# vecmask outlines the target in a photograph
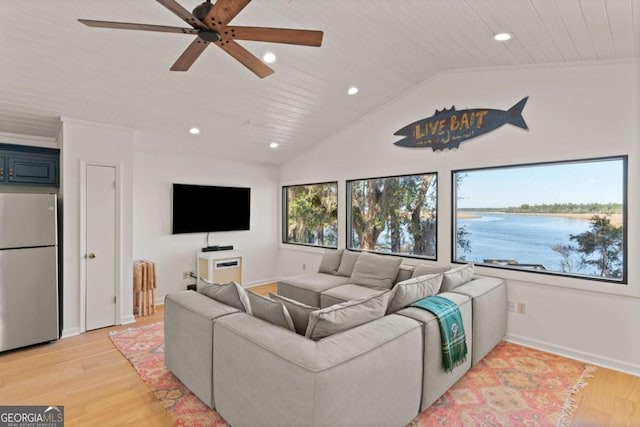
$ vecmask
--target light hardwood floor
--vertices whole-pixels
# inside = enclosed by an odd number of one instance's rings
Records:
[[[136,324],[101,329],[46,345],[42,345],[0,354],[0,405],[64,405],[66,426],[174,426],[173,421],[157,399],[128,362],[113,345],[108,336],[109,332],[154,323],[163,320],[163,310],[160,306],[156,314],[142,318],[138,318]],[[594,377],[587,380],[589,385],[576,396],[578,405],[573,426],[624,426],[635,427],[640,426],[640,378],[599,367]],[[252,288],[259,293],[266,295],[270,291],[275,293],[275,284]]]

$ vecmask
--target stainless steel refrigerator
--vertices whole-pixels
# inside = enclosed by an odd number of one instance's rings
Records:
[[[29,345],[58,339],[57,228],[57,205],[56,194],[0,193],[0,352]]]

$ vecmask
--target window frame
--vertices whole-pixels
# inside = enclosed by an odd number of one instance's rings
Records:
[[[307,183],[300,184],[282,185],[281,190],[281,207],[282,211],[281,220],[281,243],[283,244],[313,248],[328,249],[338,249],[339,233],[339,221],[338,214],[340,206],[339,187],[338,180],[335,181],[331,181]],[[334,246],[318,245],[295,242],[291,242],[287,240],[288,222],[288,204],[287,189],[293,187],[300,187],[316,185],[325,185],[327,184],[334,184],[336,187],[336,245]]]
[[[350,251],[359,252],[368,252],[381,255],[432,261],[438,261],[438,221],[439,199],[439,175],[437,171],[412,173],[396,175],[349,179],[345,181],[345,187],[346,199],[345,208],[346,212],[345,221],[345,248]],[[421,175],[433,175],[436,180],[436,198],[435,202],[436,212],[434,227],[435,227],[435,235],[434,256],[430,257],[405,253],[383,252],[351,247],[351,240],[352,224],[351,217],[352,197],[351,184],[356,181],[409,177]]]
[[[622,233],[622,277],[618,279],[555,271],[526,269],[513,266],[473,262],[477,266],[485,268],[491,268],[532,274],[536,274],[609,283],[619,285],[628,285],[628,155],[614,155],[601,157],[546,161],[542,162],[512,164],[451,170],[451,262],[455,264],[464,264],[471,261],[459,261],[456,256],[457,248],[457,191],[456,174],[488,170],[522,168],[527,167],[584,163],[588,163],[617,160],[622,162]]]

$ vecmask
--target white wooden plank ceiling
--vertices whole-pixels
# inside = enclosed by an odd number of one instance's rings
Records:
[[[443,70],[496,66],[640,58],[640,0],[253,0],[232,22],[239,25],[312,29],[325,31],[323,47],[317,48],[253,42],[239,42],[258,57],[268,50],[277,53],[276,73],[262,81],[219,49],[211,45],[187,73],[169,72],[169,68],[194,37],[189,35],[89,28],[78,23],[77,18],[184,26],[180,20],[154,0],[52,0],[22,1],[0,0],[0,132],[55,138],[61,116],[133,128],[174,137],[179,151],[190,126],[200,127],[197,144],[202,151],[227,157],[276,164],[286,161]],[[514,34],[513,40],[499,45],[491,36],[503,30]],[[196,0],[177,0],[189,11],[200,3]],[[361,93],[350,98],[345,92],[350,85],[358,85]],[[281,143],[277,151],[266,148],[270,141]]]

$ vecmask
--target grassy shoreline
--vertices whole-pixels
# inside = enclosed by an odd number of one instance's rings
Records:
[[[610,220],[611,225],[618,227],[623,225],[623,214],[596,214],[588,213],[584,214],[564,213],[510,213],[498,211],[484,212],[476,213],[478,212],[468,212],[466,211],[457,213],[457,219],[474,219],[481,218],[483,214],[519,215],[534,216],[543,216],[564,218],[580,220],[590,220],[595,215],[604,216]]]

